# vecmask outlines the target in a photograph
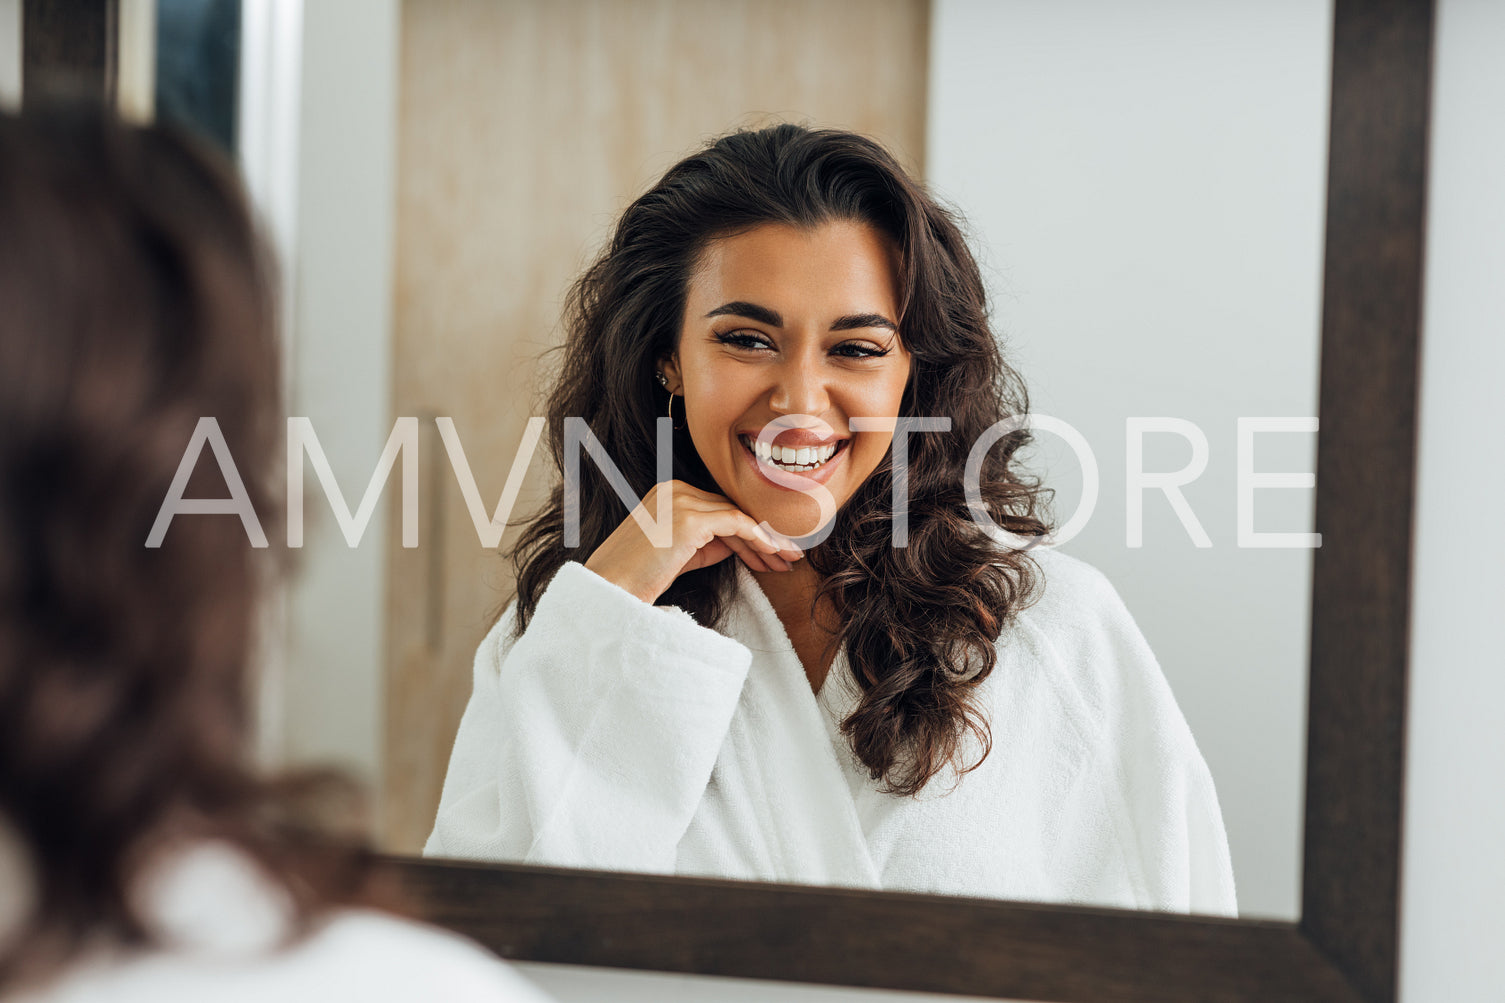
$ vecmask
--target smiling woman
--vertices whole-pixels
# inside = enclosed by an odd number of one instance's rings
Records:
[[[434,855],[1225,914],[1236,913],[1232,870],[1212,779],[1154,658],[1112,586],[1088,564],[1048,551],[1007,548],[975,522],[962,477],[972,446],[990,426],[1027,410],[1020,378],[1004,363],[988,323],[980,273],[955,221],[875,143],[856,134],[782,126],[730,134],[683,161],[625,211],[606,249],[573,289],[562,368],[548,407],[551,453],[563,472],[565,419],[584,419],[619,470],[583,472],[573,492],[559,487],[513,551],[519,593],[482,644],[427,854]],[[1016,536],[1042,537],[1036,488],[1010,466],[1026,435],[1015,431],[988,453],[978,487],[989,517]],[[655,429],[682,396],[685,418],[673,436],[673,478],[659,474]],[[948,434],[896,437],[900,419],[945,416]],[[565,526],[579,516],[579,548],[566,547]],[[639,503],[632,512],[613,484],[626,480]],[[901,545],[890,529],[901,512],[910,531]],[[671,531],[651,540],[655,512]]]

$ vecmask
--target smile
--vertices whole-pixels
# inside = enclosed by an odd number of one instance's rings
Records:
[[[756,458],[786,472],[805,473],[820,469],[847,446],[850,440],[844,439],[824,446],[795,448],[757,443],[754,437],[740,434],[739,439],[747,452]]]

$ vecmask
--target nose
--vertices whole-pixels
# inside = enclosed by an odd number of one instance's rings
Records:
[[[778,366],[769,403],[771,409],[781,414],[804,414],[820,416],[826,413],[831,405],[825,375],[818,360],[803,354],[789,358]]]

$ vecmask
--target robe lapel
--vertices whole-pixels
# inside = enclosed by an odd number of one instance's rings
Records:
[[[847,661],[845,645],[841,645],[835,657],[825,680],[815,700],[826,722],[828,735],[833,745],[833,750],[844,771],[856,770],[859,777],[864,771],[840,730],[840,724],[856,706],[860,696]]]
[[[848,776],[832,738],[841,740],[831,714],[844,713],[849,704],[849,690],[838,682],[848,674],[844,651],[838,654],[817,701],[789,637],[751,573],[738,562],[739,592],[730,612],[727,633],[750,648],[754,657],[728,738],[737,762],[745,765],[748,783],[756,789],[745,792],[763,809],[753,813],[781,881],[879,888],[879,877],[859,821]]]

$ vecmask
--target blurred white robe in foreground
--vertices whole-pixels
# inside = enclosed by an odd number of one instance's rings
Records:
[[[738,593],[720,632],[699,625],[682,609],[650,606],[575,562],[565,564],[546,588],[525,635],[510,643],[515,604],[506,611],[476,652],[473,693],[458,732],[427,856],[450,857],[1236,916],[1235,888],[1225,831],[1211,775],[1149,647],[1111,584],[1090,565],[1055,551],[1036,551],[1045,582],[1042,596],[1007,625],[998,643],[999,663],[978,689],[994,744],[982,766],[960,778],[948,766],[915,799],[881,794],[838,730],[859,695],[842,649],[817,696],[773,608],[739,560]],[[964,765],[975,762],[980,748],[968,737]]]
[[[7,1003],[363,1003],[550,1003],[551,997],[507,963],[451,932],[371,909],[335,908],[317,917],[306,938],[288,941],[295,933],[294,910],[285,889],[270,879],[250,854],[227,842],[207,840],[168,853],[149,868],[133,891],[146,924],[160,942],[142,946],[96,942],[42,984],[4,995]],[[0,838],[0,874],[22,878],[0,886],[0,907],[16,886],[30,884],[29,858]],[[13,864],[22,871],[5,872]]]

